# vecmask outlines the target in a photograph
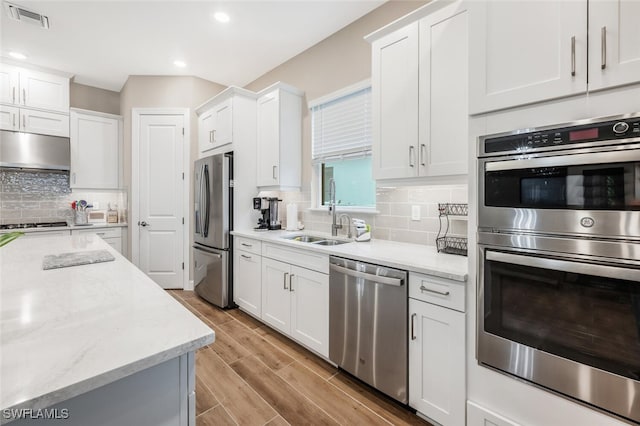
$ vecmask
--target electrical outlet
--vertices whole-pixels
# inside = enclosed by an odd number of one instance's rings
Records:
[[[414,205],[412,206],[411,219],[413,221],[420,221],[421,215],[421,207],[418,205]]]

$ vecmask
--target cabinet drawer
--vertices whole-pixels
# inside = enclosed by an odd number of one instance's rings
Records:
[[[73,234],[95,234],[99,236],[104,239],[105,238],[121,238],[121,228],[90,228],[92,229],[73,230]]]
[[[234,248],[240,250],[256,254],[261,256],[262,246],[262,242],[257,240],[250,239],[242,237],[234,236],[235,244]]]
[[[409,275],[409,297],[462,312],[465,312],[465,287],[464,283],[459,283],[455,281],[427,275],[411,272]]]
[[[313,252],[296,249],[292,249],[278,245],[265,243],[262,247],[262,256],[282,261],[305,268],[317,271],[325,274],[329,274],[329,255],[317,254]]]

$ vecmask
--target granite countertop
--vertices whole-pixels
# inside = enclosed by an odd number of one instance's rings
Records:
[[[53,236],[36,239],[18,238],[0,249],[0,375],[2,382],[0,389],[0,410],[15,408],[45,408],[204,346],[214,341],[214,332],[98,236],[85,234],[81,236]],[[115,261],[47,270],[41,269],[45,255],[105,249],[115,257]]]
[[[468,276],[468,257],[439,253],[434,246],[430,246],[374,239],[367,242],[354,242],[333,246],[323,246],[284,239],[287,235],[301,234],[322,236],[329,238],[339,238],[318,232],[296,231],[275,231],[233,230],[232,235],[245,237],[328,254],[387,266],[464,282]]]

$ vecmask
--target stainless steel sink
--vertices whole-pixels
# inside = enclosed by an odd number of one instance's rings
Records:
[[[282,238],[294,241],[326,246],[331,246],[343,244],[350,242],[346,240],[328,239],[324,237],[313,236],[309,235],[294,235],[292,236],[286,236]]]
[[[315,242],[312,244],[327,246],[331,246],[343,244],[350,242],[351,241],[335,240],[322,240],[320,241]]]
[[[282,237],[282,238],[294,241],[296,241],[308,243],[312,243],[319,242],[324,240],[326,239],[322,237],[318,237],[307,235],[293,235],[295,236],[290,236]]]

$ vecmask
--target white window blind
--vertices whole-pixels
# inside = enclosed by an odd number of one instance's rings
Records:
[[[364,88],[360,83],[355,89],[342,91],[338,97],[327,96],[325,101],[320,100],[312,104],[311,108],[312,116],[312,157],[314,164],[346,158],[371,155],[372,131],[371,87],[368,83]]]

